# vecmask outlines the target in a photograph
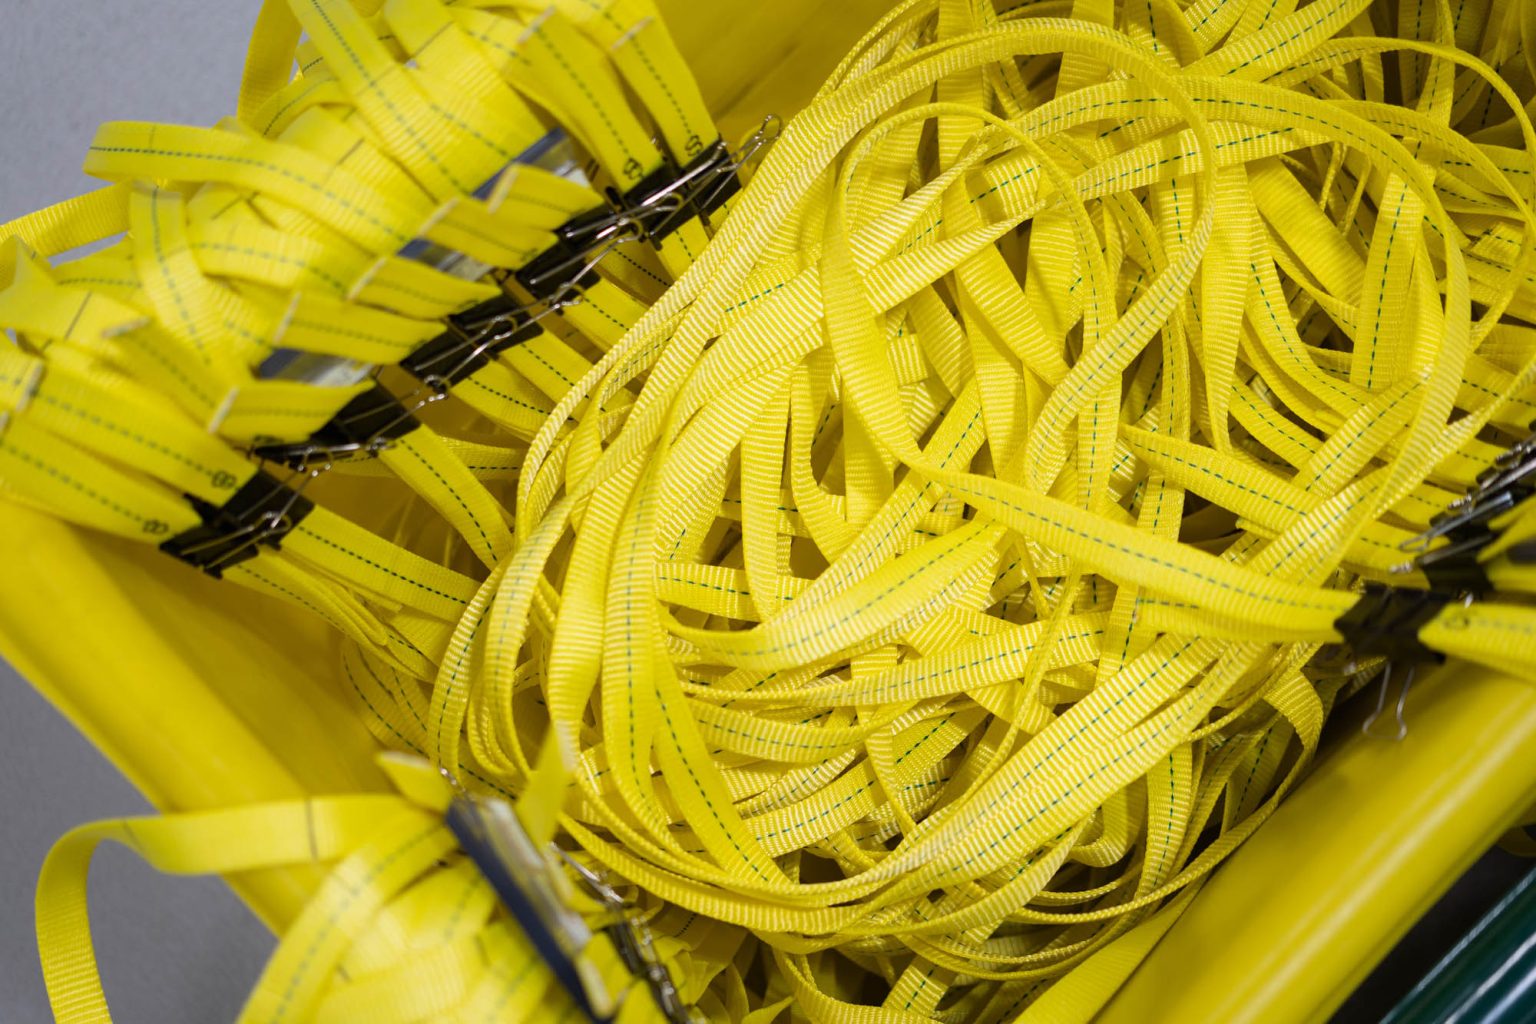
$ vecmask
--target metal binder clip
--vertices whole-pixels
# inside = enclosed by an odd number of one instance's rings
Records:
[[[1429,529],[1402,545],[1403,550],[1424,552],[1432,541],[1441,537],[1460,539],[1486,531],[1486,523],[1536,493],[1536,436],[1521,441],[1499,455],[1492,466],[1480,474],[1467,494],[1457,499],[1431,521]]]
[[[777,115],[771,114],[763,118],[759,126],[730,156],[730,160],[718,169],[714,181],[702,194],[701,201],[709,212],[713,212],[741,190],[740,172],[758,159],[764,150],[777,140],[782,132],[783,122]]]
[[[1441,538],[1449,538],[1456,542],[1486,533],[1485,523],[1515,506],[1516,495],[1508,489],[1490,492],[1475,492],[1467,503],[1459,507],[1453,505],[1432,519],[1429,528],[1403,544],[1402,551],[1427,552],[1432,542]]]
[[[644,240],[657,246],[691,218],[708,219],[742,188],[738,172],[755,158],[779,134],[780,120],[770,115],[737,151],[732,152],[721,138],[680,167],[670,159],[623,193],[609,190],[614,212],[606,219],[596,212],[574,221],[560,232],[562,239],[572,252],[593,252],[601,245],[609,248],[623,241]]]
[[[659,244],[690,219],[697,217],[705,220],[740,188],[732,156],[721,139],[681,168],[669,161],[622,195],[621,208],[641,230],[648,242]]]
[[[351,400],[329,421],[305,441],[259,445],[251,450],[256,457],[286,465],[297,470],[326,471],[336,462],[349,458],[373,456],[421,425],[392,393],[380,385],[376,384]]]
[[[204,522],[163,542],[160,549],[218,578],[224,569],[255,556],[261,543],[278,549],[282,540],[314,507],[301,493],[314,474],[302,474],[303,482],[296,488],[259,469],[254,475],[221,506],[214,506],[198,498],[187,496]]]
[[[1414,559],[1400,568],[1404,571],[1418,569],[1425,574],[1433,588],[1453,592],[1483,593],[1491,589],[1491,584],[1478,558],[1483,548],[1496,537],[1490,523],[1536,493],[1536,435],[1520,441],[1498,456],[1493,465],[1478,476],[1472,489],[1432,519],[1428,529],[1403,544],[1401,549],[1415,553]],[[1441,538],[1447,542],[1438,547],[1432,547],[1433,542]]]
[[[669,161],[623,194],[618,205],[654,245],[661,242],[690,219],[697,217],[708,223],[710,215],[716,213],[741,187],[739,172],[779,135],[782,122],[771,114],[735,152],[729,150],[722,138],[706,148],[681,168]]]
[[[262,444],[251,450],[257,457],[299,469],[324,471],[345,458],[374,456],[421,425],[415,414],[430,404],[445,397],[450,388],[489,363],[495,355],[541,332],[539,321],[571,303],[547,304],[542,309],[531,309],[504,294],[448,319],[447,330],[413,350],[399,365],[426,385],[399,399],[379,383],[352,399],[328,422],[303,442]]]
[[[444,333],[420,346],[401,362],[400,366],[424,383],[441,390],[451,387],[490,363],[494,357],[512,346],[535,337],[543,331],[540,321],[572,303],[570,297],[560,297],[535,307],[524,306],[508,295],[503,295],[449,319],[449,327]]]
[[[1444,657],[1424,646],[1417,638],[1419,628],[1432,619],[1452,598],[1444,593],[1428,590],[1395,588],[1372,582],[1367,584],[1354,605],[1335,621],[1335,626],[1357,658],[1380,657],[1404,663],[1439,663]]]
[[[1462,531],[1459,536],[1453,534],[1445,545],[1425,552],[1401,568],[1405,570],[1416,568],[1425,575],[1432,589],[1449,593],[1484,593],[1491,588],[1491,583],[1478,557],[1482,550],[1495,537],[1491,531],[1480,529],[1475,531]]]
[[[1536,491],[1536,480],[1532,479],[1536,471],[1536,441],[1526,439],[1507,450],[1495,459],[1493,466],[1479,474],[1476,480],[1478,493],[1499,492],[1509,490],[1523,496]]]
[[[1393,588],[1369,582],[1356,603],[1334,625],[1358,658],[1383,657],[1386,661],[1376,707],[1361,728],[1366,735],[1379,736],[1376,727],[1385,710],[1394,668],[1401,668],[1406,672],[1395,710],[1396,732],[1391,738],[1400,740],[1408,733],[1403,709],[1418,665],[1443,662],[1444,656],[1427,648],[1418,639],[1419,629],[1437,615],[1453,599],[1442,592]]]
[[[679,171],[671,162],[667,163],[620,196],[620,216],[627,218],[638,230],[639,235],[652,244],[657,246],[691,218],[702,215],[691,203],[688,185],[698,177],[690,178],[688,170]],[[698,175],[705,173],[702,169],[694,173]]]
[[[539,302],[547,304],[568,303],[574,294],[597,283],[596,267],[606,255],[623,242],[639,240],[641,233],[627,213],[606,208],[598,208],[573,218],[556,231],[556,243],[514,272],[514,278]]]

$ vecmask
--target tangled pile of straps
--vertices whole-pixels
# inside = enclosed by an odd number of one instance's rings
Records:
[[[256,983],[241,1021],[1086,1021],[1222,860],[1262,824],[1307,769],[1330,709],[1383,668],[1457,657],[1514,673],[1536,669],[1536,447],[1536,262],[1532,258],[1536,6],[1516,1],[1177,0],[905,0],[867,33],[800,112],[727,140],[649,0],[290,0],[261,10],[236,116],[209,129],[120,122],[99,129],[85,163],[108,187],[1,228],[0,495],[305,609],[344,638],[337,667],[399,790],[84,826],[56,847],[39,882],[39,935],[51,998],[64,1023],[108,1020],[85,920],[85,869],[99,841],[125,841],[163,870],[226,872],[310,861],[333,865]]]

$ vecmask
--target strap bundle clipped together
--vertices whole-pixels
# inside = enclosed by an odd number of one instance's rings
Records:
[[[4,352],[6,432],[0,446],[8,492],[77,522],[155,545],[198,568],[292,601],[329,619],[383,670],[426,681],[477,586],[476,571],[495,564],[513,545],[506,508],[523,449],[554,406],[695,255],[740,184],[736,173],[749,153],[726,147],[663,26],[644,2],[576,3],[526,16],[434,3],[392,4],[370,20],[344,2],[271,7],[252,46],[253,80],[276,42],[290,67],[302,25],[301,74],[245,115],[211,129],[133,123],[104,125],[90,149],[87,170],[122,182],[77,204],[13,224],[0,319],[23,343]],[[403,482],[379,515],[350,516],[319,479],[331,470]],[[22,241],[51,250],[124,229],[125,239],[93,255],[49,268]],[[437,429],[422,418],[451,395]]]
[[[311,607],[349,637],[342,667],[382,744],[418,755],[476,795],[439,821],[446,797],[417,797],[408,823],[310,853],[342,864],[271,964],[243,1020],[541,1020],[556,1015],[675,1020],[666,994],[709,1021],[1088,1021],[1222,859],[1263,823],[1307,767],[1333,704],[1390,658],[1454,656],[1525,674],[1536,664],[1526,505],[1500,505],[1505,546],[1479,548],[1490,585],[1447,584],[1434,555],[1466,539],[1445,526],[1525,463],[1536,394],[1530,15],[1521,4],[1343,0],[1079,0],[996,7],[986,0],[907,0],[864,36],[733,197],[736,159],[712,135],[657,22],[628,1],[569,0],[537,13],[487,3],[391,0],[372,16],[341,0],[299,0],[263,12],[240,121],[209,130],[109,124],[97,137],[87,167],[125,183],[75,209],[12,228],[44,249],[121,222],[129,236],[103,253],[51,267],[13,242],[0,319],[22,342],[5,355],[4,493]],[[60,1019],[101,1019],[79,911],[43,900],[44,954]],[[516,804],[512,830],[584,925],[524,906],[502,867],[518,858],[478,832],[494,795]],[[604,893],[622,893],[655,958],[637,956]],[[55,856],[45,897],[84,864],[76,843]],[[274,76],[302,27],[297,79]]]

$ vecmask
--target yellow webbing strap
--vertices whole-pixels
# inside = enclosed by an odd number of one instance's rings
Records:
[[[366,363],[394,363],[442,327],[418,318],[423,301],[444,302],[426,314],[438,317],[493,293],[388,255],[370,262],[344,247],[271,231],[258,220],[230,218],[249,197],[202,205],[220,220],[185,223],[181,197],[158,189],[132,200],[154,245],[124,273],[130,299],[149,313],[116,308],[91,286],[98,280],[64,273],[52,320],[39,316],[46,270],[10,293],[14,324],[38,343],[104,336],[83,313],[117,315],[131,338],[159,319],[187,349],[150,350],[126,369],[180,385],[185,406],[237,443],[301,437],[323,424],[351,392],[248,379],[228,359],[249,364],[276,346]],[[361,137],[342,160],[364,177],[350,187],[305,155],[300,144],[329,147],[318,120],[289,121],[288,148],[241,150],[240,135],[156,126],[122,126],[104,131],[94,151],[94,169],[107,174],[153,173],[154,161],[175,163],[179,175],[270,190],[366,246],[378,236],[353,230],[355,217],[374,227],[392,222],[490,262],[515,265],[549,244],[549,232],[519,252],[487,246],[519,223],[474,225],[473,217],[511,216],[553,226],[597,203],[596,195],[532,166],[504,176],[488,207],[462,195],[426,216],[413,184],[357,159],[371,144]],[[474,470],[442,456],[443,442],[424,428],[391,450],[384,460],[456,525],[482,559],[493,560],[506,549],[501,517]],[[549,405],[536,391],[558,398],[591,364],[547,335],[524,346],[513,357],[534,384],[493,364],[465,385],[473,404],[524,436],[533,434]],[[468,72],[474,56],[448,46],[456,36],[444,9],[419,4],[391,6],[388,17],[403,39],[419,39],[411,56],[422,72]],[[121,186],[10,225],[8,231],[52,251],[63,246],[54,235],[95,236],[113,201],[120,221],[127,211]],[[472,163],[463,146],[485,144],[491,128],[448,116],[430,97],[420,101],[397,89],[391,104],[403,104],[417,121],[446,120],[458,129],[435,156],[413,129],[393,145],[459,170]],[[628,297],[599,285],[573,314],[597,333],[599,349],[611,344],[640,311]],[[259,63],[279,62],[283,41],[296,42],[298,23],[268,4],[254,38],[246,91],[268,92]],[[356,15],[320,5],[312,9],[339,41],[333,58],[395,66],[370,41]],[[249,292],[218,292],[221,276],[233,276],[286,290],[309,285],[287,301],[251,303]],[[543,131],[524,113],[522,123],[501,113],[494,129],[526,144]],[[399,560],[375,541],[371,556],[352,554],[352,570]],[[507,87],[489,82],[480,88],[486,103],[516,103]],[[349,577],[376,596],[398,596],[401,588],[369,583],[353,570]],[[325,292],[385,303],[388,312],[339,303]],[[201,379],[196,364],[215,357],[226,361],[216,379]],[[167,482],[211,502],[217,496],[173,474]],[[181,457],[186,445],[164,439],[143,444]],[[355,80],[365,111],[381,87]],[[493,144],[497,169],[516,151]],[[241,104],[247,116],[265,100],[247,95]],[[355,549],[362,538],[355,532],[346,545],[329,542],[332,550]],[[549,219],[549,204],[563,204],[564,212]],[[119,447],[109,454],[143,463]],[[384,236],[402,241],[410,236],[397,230]],[[236,485],[249,474],[235,468]],[[400,277],[415,267],[415,281]]]
[[[1270,817],[1310,764],[1328,711],[1381,664],[1315,657],[1325,645],[1378,639],[1350,622],[1363,582],[1422,588],[1412,542],[1527,429],[1536,396],[1531,150],[1521,5],[1370,12],[1363,0],[1034,5],[998,9],[983,0],[907,0],[870,32],[787,127],[711,239],[694,219],[652,252],[628,243],[609,252],[583,299],[465,381],[379,456],[392,475],[347,479],[369,530],[322,506],[283,543],[227,575],[310,608],[346,635],[341,670],[372,733],[481,789],[510,795],[535,842],[561,841],[639,893],[665,963],[689,1003],[731,1020],[768,1022],[788,1003],[812,1021],[1087,1021],[1191,901],[1206,875]],[[181,529],[191,513],[175,492],[203,439],[303,441],[362,386],[256,379],[253,367],[279,349],[372,365],[431,336],[435,319],[484,295],[405,268],[422,240],[511,271],[598,191],[540,167],[514,166],[486,195],[473,195],[533,141],[527,102],[553,114],[591,161],[594,187],[630,188],[698,135],[699,98],[660,88],[681,75],[669,40],[640,3],[573,0],[536,12],[423,0],[292,0],[306,35],[298,79],[273,88],[293,28],[264,14],[238,129],[108,125],[88,163],[104,177],[192,183],[121,192],[134,237],[118,249],[55,271],[17,251],[0,309],[25,345],[0,382],[0,479],[22,499],[122,536]],[[384,906],[435,920],[460,877],[402,896],[451,846],[430,814],[407,813],[351,854],[368,886],[323,888],[253,996],[249,1020],[461,1017],[501,1005],[508,1019],[538,1019],[548,972],[496,1005],[524,943],[500,918],[485,933],[489,978],[453,929],[420,963],[404,964],[364,930]],[[1442,609],[1395,640],[1521,675],[1536,665],[1536,610],[1495,596]],[[65,412],[92,360],[129,382],[92,429],[71,433]],[[1497,586],[1526,590],[1530,508],[1515,508],[1487,557]],[[113,435],[147,394],[161,396],[171,456]]]
[[[129,847],[160,871],[179,874],[233,872],[293,863],[333,861],[352,850],[379,827],[381,816],[401,812],[401,800],[391,796],[343,796],[207,812],[176,817],[110,820],[78,827],[57,843],[44,863],[38,880],[37,929],[44,976],[57,1020],[68,1022],[106,1022],[111,1020],[94,962],[88,922],[86,882],[91,859],[99,843],[110,840]]]
[[[298,864],[325,866],[328,875],[286,932],[238,1018],[242,1022],[373,1020],[403,1022],[449,1014],[451,1020],[487,1022],[524,1019],[542,1012],[548,1020],[582,1019],[570,1000],[551,980],[531,945],[509,920],[495,912],[497,895],[475,865],[455,853],[456,839],[441,817],[447,803],[442,781],[420,760],[391,759],[384,766],[406,795],[329,796],[154,818],[123,818],[80,826],[59,840],[40,872],[36,899],[39,948],[52,1007],[59,1024],[107,1024],[111,1019],[94,959],[87,905],[87,878],[94,851],[104,840],[126,845],[159,871],[175,874],[233,873]],[[599,932],[584,950],[600,975],[621,997],[619,1021],[648,1022],[659,1018],[642,981],[629,975],[612,942]]]
[[[963,4],[939,4],[939,27],[952,17],[956,47],[827,94],[789,128],[715,245],[583,384],[598,402],[643,370],[650,376],[624,428],[583,475],[543,459],[553,428],[536,437],[520,483],[519,547],[487,620],[490,684],[462,703],[456,673],[440,674],[433,713],[510,719],[492,735],[526,743],[512,717],[515,670],[540,672],[555,730],[549,740],[495,755],[509,764],[538,763],[522,802],[531,820],[575,783],[579,812],[621,841],[560,821],[612,869],[693,910],[825,947],[828,933],[914,937],[925,929],[979,929],[921,956],[973,977],[1064,969],[1108,938],[1027,955],[994,936],[1007,920],[1070,923],[1134,914],[1206,870],[1273,806],[1257,796],[1280,779],[1272,741],[1251,749],[1251,770],[1186,781],[1180,799],[1209,813],[1233,779],[1224,841],[1137,895],[1083,915],[1018,911],[1052,876],[1024,871],[1130,780],[1148,774],[1212,714],[1270,700],[1276,737],[1295,733],[1304,762],[1336,680],[1296,672],[1354,598],[1322,583],[1356,543],[1362,570],[1386,578],[1411,530],[1376,522],[1531,381],[1527,363],[1495,394],[1477,399],[1453,432],[1430,430],[1454,409],[1472,326],[1461,254],[1446,250],[1446,299],[1429,301],[1416,272],[1373,281],[1367,258],[1311,269],[1337,228],[1313,242],[1283,226],[1311,287],[1354,332],[1361,302],[1379,322],[1393,289],[1417,327],[1356,334],[1354,416],[1297,388],[1334,389],[1333,374],[1261,377],[1269,403],[1294,393],[1292,412],[1338,442],[1304,461],[1294,510],[1212,556],[1161,531],[1159,518],[1177,524],[1186,487],[1253,520],[1283,482],[1249,441],[1228,467],[1216,468],[1208,436],[1236,378],[1230,364],[1244,344],[1265,354],[1281,376],[1302,351],[1277,321],[1295,322],[1263,280],[1279,210],[1249,207],[1248,180],[1301,173],[1250,147],[1251,173],[1218,176],[1215,153],[1277,134],[1275,110],[1413,184],[1427,229],[1446,239],[1455,232],[1427,177],[1391,137],[1359,115],[1248,80],[1174,79],[1144,51],[1082,26],[1031,18],[979,37]],[[876,666],[898,660],[909,674],[946,653],[934,610],[955,607],[986,621],[997,571],[1023,560],[1039,622],[1067,633],[1063,613],[1086,600],[1084,574],[1136,589],[1179,626],[1163,638],[1136,598],[1113,630],[1118,662],[1060,718],[1025,714],[1051,663],[1023,672],[1026,689],[999,713],[996,756],[972,750],[962,788],[888,854],[842,833],[840,878],[807,884],[785,877],[777,831],[741,810],[749,782],[717,753],[794,765],[857,749],[902,712],[946,722],[954,709],[905,703]],[[892,209],[915,227],[875,242],[875,171],[850,161],[830,172],[810,163],[867,128],[858,111],[917,92],[931,75],[1006,54],[1066,49],[1125,70],[1139,85],[1101,90],[1104,99],[1189,128],[1158,156],[1124,142],[1146,165],[1104,154],[1114,173],[1033,148],[1012,124],[983,127],[962,86],[911,115],[938,119],[941,152],[950,119],[973,117],[951,151],[956,162],[1016,146],[1040,184],[994,226],[952,202],[942,219],[960,223],[938,240],[921,191]],[[903,391],[888,358],[906,297],[953,269],[946,284],[970,346],[977,384],[921,413],[921,395]],[[836,471],[850,540],[817,535],[802,491],[785,500],[783,445],[836,401],[805,355],[818,348],[836,364],[842,436]],[[1058,209],[1065,251],[1041,261],[1042,301],[1082,296],[1051,323],[1017,298],[1017,285],[985,255],[1020,218],[1036,217],[1030,247],[1049,245],[1045,215]],[[1210,66],[1270,74],[1356,13],[1323,6],[1232,43]],[[1166,455],[1114,488],[1115,419],[1122,379],[1138,359],[1161,373],[1134,401],[1163,403],[1145,436]],[[797,507],[828,562],[806,587],[775,582],[794,571],[794,547],[762,550],[752,523],[765,507]],[[741,549],[715,540],[680,493],[724,501],[740,445]],[[910,534],[942,494],[963,500],[1000,529],[955,520],[938,538]],[[1105,136],[1071,94],[1030,107],[1020,124],[1084,123],[1089,147]],[[1478,629],[1445,617],[1420,635],[1444,651],[1446,627],[1468,635],[1531,620],[1523,609],[1473,610]],[[1105,205],[1099,222],[1075,200],[1126,178],[1151,189],[1148,209]],[[961,472],[938,458],[978,424],[987,431],[992,473]],[[808,259],[746,290],[772,237],[799,238]],[[833,785],[790,805],[793,821],[825,821],[859,793]],[[1220,204],[1258,230],[1226,254],[1212,249]],[[851,151],[869,159],[904,145],[895,114]],[[904,899],[987,880],[949,915]],[[549,634],[533,613],[540,573],[560,589],[559,618]],[[1498,184],[1509,217],[1528,224],[1527,183]],[[1206,304],[1243,310],[1256,276],[1259,317],[1204,320]],[[1359,244],[1396,273],[1385,220]],[[1408,340],[1385,386],[1369,352]],[[551,645],[530,667],[510,656],[535,632]],[[870,665],[867,687],[805,687],[825,671],[858,680]],[[1080,319],[1082,355],[1069,365],[1054,355]],[[1477,638],[1455,652],[1504,664],[1494,645]],[[444,758],[458,749],[453,721],[431,738]],[[1292,641],[1279,652],[1231,642],[1244,635]],[[679,597],[689,581],[741,599]],[[699,572],[721,556],[743,559],[746,571]],[[980,682],[972,670],[945,687],[956,698]],[[1124,307],[1106,288],[1116,276],[1132,287]],[[1034,581],[1064,576],[1055,604]],[[853,1009],[827,1003],[814,1016],[839,1020]],[[1198,447],[1204,466],[1189,469],[1179,446]],[[565,477],[565,497],[542,483],[545,472]],[[1114,507],[1132,497],[1136,527]],[[757,309],[727,320],[742,296]],[[753,714],[721,714],[745,697]],[[820,319],[827,335],[799,342]],[[652,636],[677,645],[664,659]],[[906,182],[911,160],[890,160]],[[1211,631],[1219,644],[1179,636]],[[1197,367],[1211,390],[1194,391]]]
[[[168,256],[156,249],[136,263],[143,306],[193,351],[168,355],[172,365],[208,359],[208,350],[253,366],[265,350],[279,347],[371,364],[392,364],[442,328],[430,321],[398,318],[420,306],[414,295],[455,290],[429,279],[385,293],[380,267],[402,266],[389,252],[417,236],[493,265],[516,267],[554,240],[544,229],[601,203],[595,191],[566,183],[531,165],[505,174],[486,205],[466,195],[504,167],[543,131],[440,5],[385,5],[384,17],[409,56],[407,71],[385,47],[371,24],[346,5],[326,2],[296,7],[319,57],[305,65],[305,75],[332,74],[371,129],[359,134],[315,108],[288,121],[275,142],[240,132],[124,124],[105,127],[92,148],[89,169],[108,176],[167,176],[260,193],[262,215],[293,216],[270,206],[274,199],[316,221],[309,245],[290,245],[255,221],[232,221],[226,214],[253,200],[236,191],[231,202],[204,208],[223,220],[216,232],[202,219],[183,226],[178,197],[156,192],[139,204],[189,237]],[[187,382],[185,403],[232,441],[296,440],[319,428],[354,392],[289,387],[282,382],[251,381],[226,365],[219,382]],[[492,365],[466,382],[467,400],[518,434],[531,434],[548,403],[524,397],[528,383],[548,397],[560,397],[591,363],[552,337],[529,341],[511,357],[515,377]],[[621,95],[595,56],[574,57],[588,45],[561,22],[541,19],[511,52],[519,60],[561,60],[571,96],[605,95],[598,127],[575,125],[579,137],[602,152],[607,137],[627,153],[651,148]],[[406,476],[486,554],[488,494],[471,478],[450,485],[451,467]],[[300,282],[391,306],[390,313],[345,312],[322,294],[299,292],[289,301],[259,303],[227,291],[220,311],[209,306],[213,277],[227,273],[287,289]],[[571,319],[604,349],[632,322],[639,308],[621,292],[600,283],[572,309]],[[665,40],[654,32],[647,78],[654,89],[673,89],[678,111],[695,91]],[[254,65],[276,60],[274,48],[298,27],[269,9],[263,13],[252,52],[252,80],[271,76]],[[528,242],[512,244],[541,188],[565,211],[552,221],[538,215]],[[678,271],[705,240],[691,219],[679,234],[684,254],[664,260]],[[658,158],[629,154],[620,178],[653,169]],[[621,13],[640,27],[651,24],[643,4]],[[432,85],[444,74],[457,82],[446,94]],[[326,228],[362,248],[360,253],[327,237]],[[692,101],[689,116],[697,123],[701,105]],[[588,103],[573,100],[570,111],[588,111]],[[174,297],[167,282],[172,273],[180,279]],[[418,469],[408,457],[390,464]],[[247,95],[250,110],[266,101]],[[168,359],[157,351],[146,362]]]
[[[5,226],[5,236],[18,238],[29,247],[50,256],[59,254],[122,232],[127,226],[124,199],[127,188],[123,185],[111,185],[16,219]]]

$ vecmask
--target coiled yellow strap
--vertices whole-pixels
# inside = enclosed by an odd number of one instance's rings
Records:
[[[354,641],[342,664],[377,735],[480,787],[513,793],[529,831],[636,887],[690,999],[722,1020],[770,1020],[788,998],[814,1021],[1085,1020],[1179,911],[1201,879],[1264,821],[1308,766],[1328,710],[1379,663],[1320,658],[1363,580],[1419,585],[1402,550],[1525,429],[1533,399],[1530,72],[1517,48],[1523,7],[1368,9],[1364,2],[1029,5],[1004,11],[971,0],[911,0],[876,26],[786,129],[705,249],[699,224],[605,266],[590,304],[484,370],[455,411],[385,453],[384,464],[422,503],[393,534],[412,555],[367,556],[414,580],[389,583],[294,539],[229,573],[311,607]],[[428,335],[436,310],[392,259],[420,239],[512,268],[557,227],[473,194],[535,139],[527,101],[556,114],[616,188],[643,179],[662,156],[624,90],[640,97],[666,147],[687,146],[692,103],[667,116],[628,34],[587,3],[520,20],[477,6],[398,0],[370,18],[344,2],[295,0],[303,75],[274,93],[262,42],[238,131],[109,125],[89,162],[103,176],[197,182],[125,194],[128,243],[55,272],[18,255],[8,315],[47,369],[98,359],[201,429],[234,441],[307,436],[357,390],[251,379],[250,366],[281,344],[371,363]],[[98,433],[64,436],[35,415],[58,393],[18,363],[5,449],[20,467],[5,479],[25,499],[124,536],[188,517],[152,458]],[[1417,632],[1424,647],[1513,671],[1529,670],[1536,615],[1512,602],[1450,606]],[[259,1020],[318,1005],[322,982],[282,954],[273,969],[303,1000],[258,992]],[[508,454],[517,483],[470,467],[453,434]],[[500,198],[562,189],[532,170]]]

